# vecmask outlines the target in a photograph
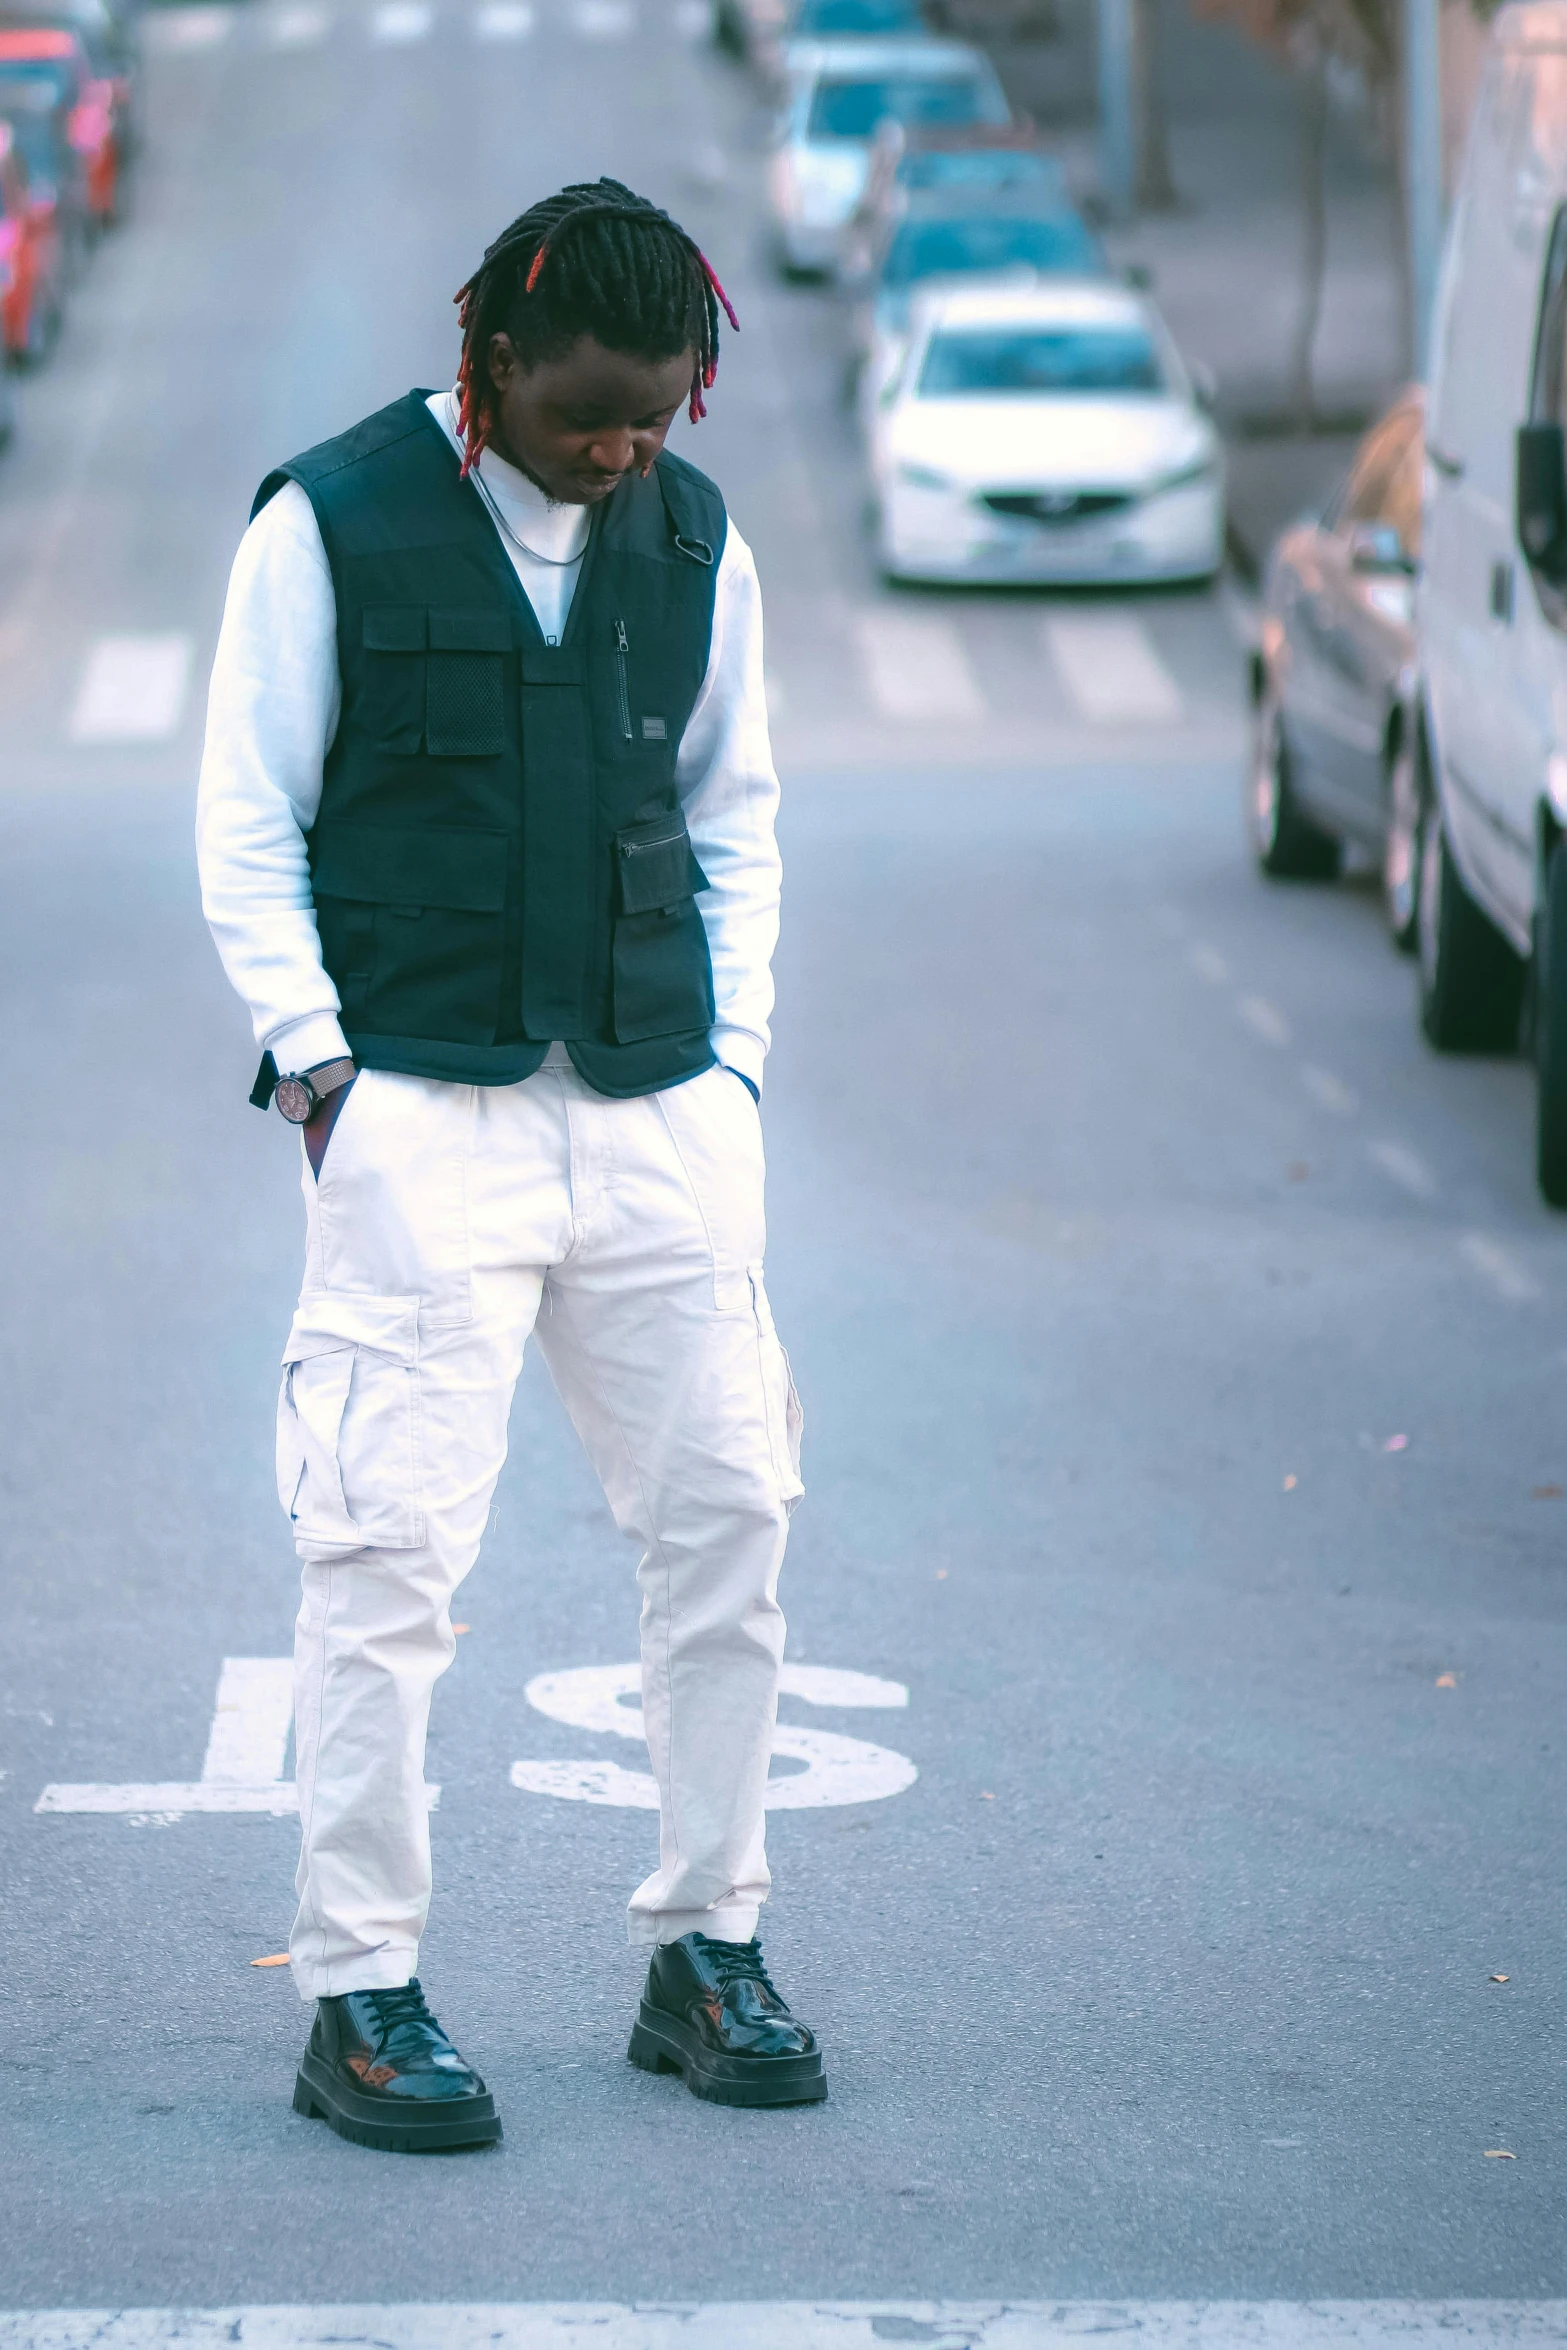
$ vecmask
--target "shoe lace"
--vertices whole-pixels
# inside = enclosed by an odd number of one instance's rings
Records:
[[[771,1998],[783,2004],[767,1972],[759,1940],[755,1938],[744,1944],[717,1940],[699,1934],[697,1938],[723,1989],[738,1981],[757,1982]]]
[[[388,2035],[401,2026],[409,2024],[435,2025],[435,2021],[428,2008],[418,1978],[412,1978],[405,1986],[376,1990],[373,1995],[378,2014]]]

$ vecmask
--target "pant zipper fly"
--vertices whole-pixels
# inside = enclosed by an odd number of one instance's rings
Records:
[[[614,623],[618,698],[619,712],[623,737],[628,742],[633,740],[629,700],[627,661],[629,646],[627,633],[623,619],[617,618]]]

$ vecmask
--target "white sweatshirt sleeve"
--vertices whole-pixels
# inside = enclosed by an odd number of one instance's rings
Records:
[[[256,1038],[284,1071],[308,1068],[346,1054],[337,991],[323,967],[305,841],[319,806],[325,757],[336,732],[340,703],[334,589],[314,513],[305,491],[290,481],[273,497],[244,534],[233,567],[210,687],[197,816],[197,845],[204,909],[230,981],[250,1009]]]
[[[711,886],[698,899],[708,936],[716,1006],[712,1042],[718,1058],[760,1087],[770,1039],[769,1023],[774,997],[771,963],[778,936],[781,866],[775,831],[779,786],[771,752],[763,672],[762,615],[759,583],[752,553],[731,520],[717,578],[711,650],[707,674],[678,751],[677,781],[695,854]]]
[[[235,558],[211,682],[196,823],[204,908],[229,979],[250,1009],[257,1040],[285,1070],[308,1068],[346,1053],[338,994],[322,964],[305,841],[320,803],[324,760],[335,736],[340,709],[335,600],[329,566],[307,494],[289,482],[249,526]],[[699,897],[713,966],[716,1014],[712,1037],[717,1056],[760,1086],[773,996],[770,966],[778,929],[780,867],[774,829],[779,788],[771,757],[762,673],[760,593],[751,551],[731,524],[719,569],[709,667],[678,754],[677,779],[694,848],[711,887]]]

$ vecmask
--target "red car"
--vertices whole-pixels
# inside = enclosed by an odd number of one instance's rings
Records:
[[[80,161],[86,213],[92,225],[107,225],[116,215],[120,161],[115,80],[94,75],[85,46],[74,31],[58,27],[0,28],[0,112],[11,112],[14,103],[54,103],[66,106],[69,144]]]
[[[56,199],[52,193],[33,193],[23,152],[11,124],[0,120],[0,342],[8,359],[31,362],[45,356],[57,334],[61,313],[62,250]]]

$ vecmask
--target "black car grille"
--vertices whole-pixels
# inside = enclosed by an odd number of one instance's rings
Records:
[[[1129,494],[1122,492],[1044,492],[1010,493],[1002,492],[982,493],[980,502],[992,512],[1052,526],[1076,522],[1121,510],[1134,502]]]

